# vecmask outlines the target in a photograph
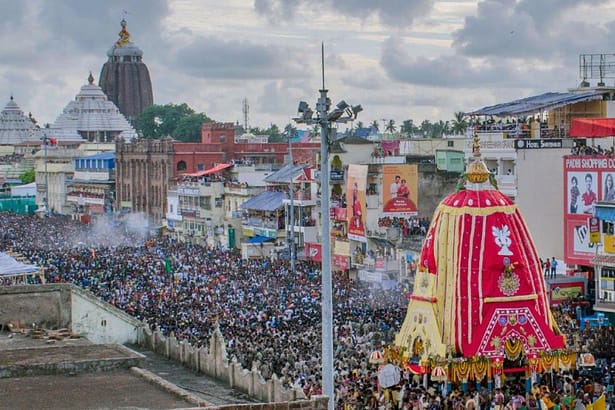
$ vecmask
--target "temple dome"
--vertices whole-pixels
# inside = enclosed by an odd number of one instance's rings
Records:
[[[119,109],[129,122],[134,124],[139,114],[143,112],[146,107],[153,104],[153,89],[148,68],[142,60],[143,52],[131,40],[126,21],[122,20],[121,24],[122,28],[119,34],[119,38],[107,52],[108,59],[102,67],[99,84],[105,94]]]
[[[40,141],[41,136],[39,126],[38,128],[31,116],[26,116],[14,99],[12,95],[9,101],[0,114],[0,145],[13,145],[30,141]]]
[[[90,141],[103,142],[112,142],[121,135],[124,139],[130,139],[136,135],[135,130],[121,113],[115,104],[109,100],[100,87],[94,84],[94,79],[91,72],[87,84],[83,86],[73,100],[68,103],[51,127],[55,130],[66,130],[62,134],[71,135],[78,134]]]

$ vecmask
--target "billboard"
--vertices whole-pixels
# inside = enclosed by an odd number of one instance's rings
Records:
[[[347,203],[348,231],[348,238],[354,240],[362,242],[367,242],[365,223],[366,219],[366,185],[368,166],[362,165],[350,164],[348,167],[347,186],[346,199]]]
[[[418,216],[418,166],[415,164],[400,164],[398,165],[383,165],[382,172],[383,187],[382,191],[383,211],[383,216],[400,217]]]
[[[305,256],[307,260],[314,262],[322,263],[322,245],[319,243],[304,242],[304,246]]]
[[[556,283],[550,284],[550,299],[551,305],[555,306],[567,300],[576,298],[585,295],[585,281],[569,281],[571,282]]]
[[[585,156],[570,155],[564,157],[564,257],[565,263],[592,266],[591,260],[595,254],[595,245],[591,234],[594,233],[594,241],[597,221],[593,217],[595,201],[615,201],[615,189],[614,185],[615,171],[615,159],[605,155]]]

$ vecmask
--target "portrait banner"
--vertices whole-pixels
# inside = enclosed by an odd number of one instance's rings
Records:
[[[348,166],[347,187],[346,197],[347,205],[348,229],[348,238],[354,240],[362,242],[367,242],[365,223],[366,219],[366,185],[368,165],[361,165],[351,164]]]
[[[416,164],[402,164],[398,165],[384,165],[382,171],[383,187],[382,191],[383,205],[383,215],[394,217],[408,217],[418,215],[418,168]]]

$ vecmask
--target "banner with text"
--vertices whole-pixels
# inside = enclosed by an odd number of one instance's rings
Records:
[[[592,221],[595,201],[615,201],[615,159],[604,155],[586,156],[569,155],[564,157],[564,259],[567,264],[576,264],[588,266],[592,265],[591,259],[595,256],[596,227],[597,221]],[[592,241],[592,232],[594,237]]]
[[[348,238],[354,240],[362,242],[367,242],[365,223],[366,219],[366,185],[368,166],[362,165],[350,164],[348,167],[347,186],[346,199],[347,203],[348,229]]]
[[[408,217],[418,215],[418,168],[416,164],[402,164],[398,165],[383,165],[382,171],[383,189],[382,187],[383,209],[383,215],[394,217]]]

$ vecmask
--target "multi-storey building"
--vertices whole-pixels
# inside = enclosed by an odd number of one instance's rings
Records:
[[[66,200],[68,205],[73,208],[68,212],[73,219],[81,220],[83,222],[89,222],[91,218],[108,213],[113,213],[113,204],[115,200],[115,154],[112,152],[104,152],[104,153],[81,157],[75,159],[74,167],[75,171],[72,179],[67,182],[67,193]]]
[[[167,208],[167,193],[173,178],[173,139],[164,138],[159,140],[149,139],[136,139],[130,142],[119,140],[116,144],[116,194],[115,211],[122,212],[144,213],[150,218],[150,222],[156,226],[162,224]]]

